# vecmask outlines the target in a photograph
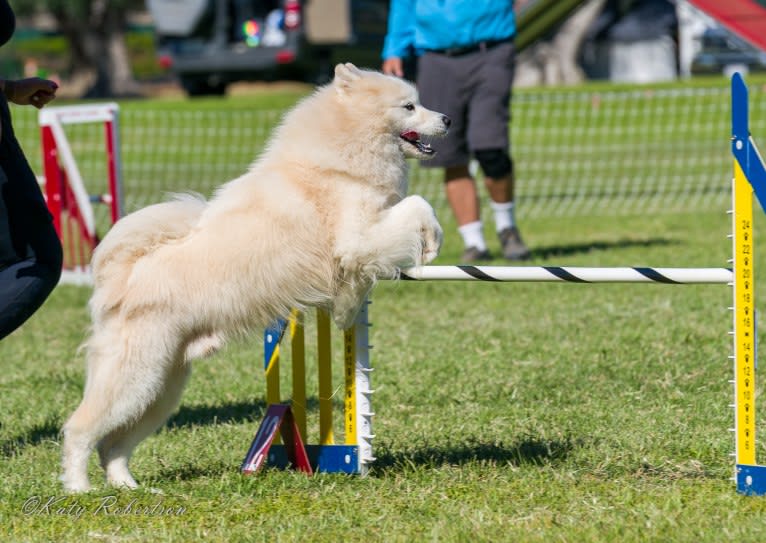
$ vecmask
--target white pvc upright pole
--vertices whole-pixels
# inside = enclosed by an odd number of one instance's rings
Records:
[[[370,375],[373,370],[370,363],[369,350],[369,329],[370,325],[368,307],[371,302],[366,300],[357,318],[355,325],[355,374],[356,384],[355,388],[356,400],[357,441],[359,448],[359,473],[366,474],[370,465],[375,459],[373,455],[372,442],[375,436],[372,432],[372,418],[374,414],[371,403],[371,396],[374,391],[371,387]]]

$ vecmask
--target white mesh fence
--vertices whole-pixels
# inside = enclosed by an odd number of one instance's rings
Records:
[[[571,216],[727,209],[729,202],[732,161],[729,147],[730,129],[730,94],[727,86],[704,88],[589,92],[557,90],[517,91],[513,99],[512,148],[517,174],[517,207],[519,217]],[[194,191],[209,196],[218,185],[241,174],[259,154],[283,110],[239,110],[232,102],[224,101],[197,111],[192,101],[183,109],[132,103],[123,104],[120,117],[125,207],[128,212],[162,199],[167,192]],[[89,191],[105,192],[103,126],[77,126],[65,128]],[[440,213],[448,213],[440,171],[411,164],[411,192],[425,196]],[[36,172],[42,172],[36,113],[30,108],[14,108],[16,131]],[[751,128],[756,140],[766,140],[766,107],[763,90],[751,87]]]

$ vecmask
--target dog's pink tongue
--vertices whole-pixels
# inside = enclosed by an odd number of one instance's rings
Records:
[[[419,135],[417,132],[413,131],[408,131],[401,134],[401,137],[409,141],[416,141],[419,139]]]

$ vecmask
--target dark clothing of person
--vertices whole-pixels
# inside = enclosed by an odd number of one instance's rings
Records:
[[[509,153],[508,125],[510,121],[510,102],[515,63],[515,47],[511,40],[495,44],[487,49],[482,48],[459,55],[448,55],[437,52],[425,52],[418,61],[417,84],[422,104],[427,108],[447,115],[453,121],[446,137],[432,143],[433,147],[437,152],[433,159],[420,163],[424,167],[449,167],[467,164],[475,151],[501,149]]]
[[[56,285],[60,277],[63,257],[61,245],[36,178],[14,134],[9,106],[4,94],[0,92],[0,339],[4,338],[29,318],[42,304]],[[5,43],[11,36],[15,26],[13,14],[6,0],[0,0],[0,44]]]
[[[6,0],[0,0],[0,47],[10,40],[15,28],[15,16],[11,8]]]

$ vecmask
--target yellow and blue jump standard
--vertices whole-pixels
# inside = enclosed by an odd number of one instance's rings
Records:
[[[753,192],[762,206],[766,211],[766,169],[749,130],[748,93],[747,87],[740,74],[735,74],[732,79],[731,89],[732,107],[732,152],[734,156],[734,164],[732,224],[733,256],[733,326],[734,348],[732,357],[734,361],[734,397],[735,425],[733,429],[735,437],[735,479],[738,492],[750,495],[766,495],[766,466],[758,465],[756,458],[756,394],[757,342],[755,294],[753,222]]]
[[[305,336],[301,322],[302,316],[295,310],[289,320],[278,320],[264,331],[264,364],[267,388],[267,402],[270,407],[281,404],[280,377],[280,344],[288,334],[291,342],[292,382],[292,397],[288,403],[313,471],[359,474],[365,474],[374,459],[372,455],[372,420],[370,377],[372,370],[370,366],[368,337],[368,306],[370,302],[366,301],[353,327],[344,332],[344,382],[343,386],[344,426],[344,443],[336,443],[333,428],[333,391],[331,370],[332,360],[331,352],[330,319],[326,312],[317,309],[317,359],[319,422],[319,443],[307,443]],[[273,467],[286,468],[289,464],[289,452],[284,445],[277,444],[278,434],[268,450],[267,463]],[[242,470],[245,474],[255,470],[246,467],[247,457]]]

